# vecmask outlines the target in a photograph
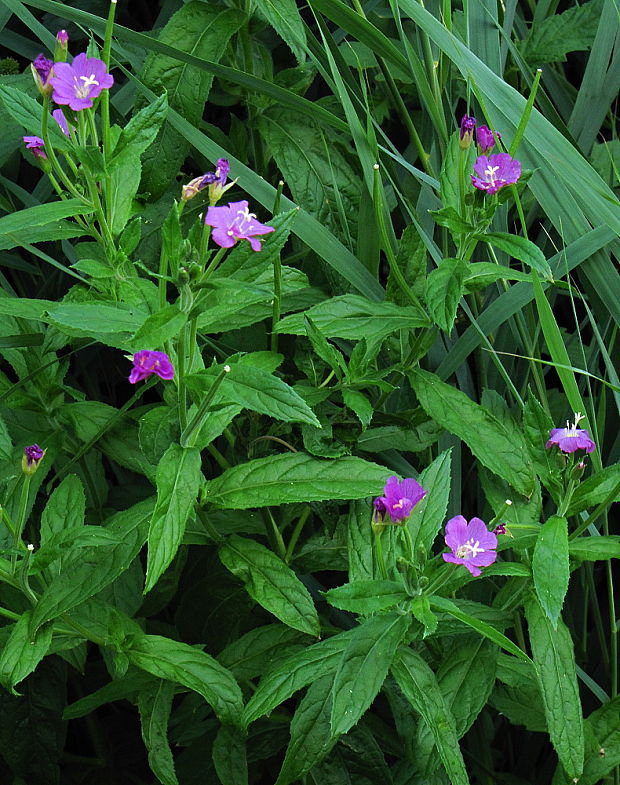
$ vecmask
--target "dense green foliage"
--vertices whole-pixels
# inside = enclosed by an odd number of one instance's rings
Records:
[[[620,323],[618,141],[614,115],[619,79],[620,26],[613,0],[586,3],[382,0],[170,0],[108,3],[103,0],[2,0],[0,11],[0,123],[0,781],[17,785],[139,784],[303,785],[591,785],[620,782],[619,626],[612,566],[620,551],[613,504],[620,501],[618,334]],[[115,79],[88,107],[65,111],[69,135],[51,117],[58,88],[38,91],[29,68],[38,54],[71,62],[55,33],[69,33],[69,53],[102,59]],[[477,153],[458,130],[465,112],[502,135],[496,151],[521,161],[521,176],[488,193],[470,181]],[[497,559],[476,571],[442,557],[470,553],[444,543],[447,521],[481,518],[497,536]],[[545,448],[550,433],[579,411],[596,450]],[[417,479],[426,495],[400,520],[385,483],[391,475]],[[247,200],[250,208],[220,242],[205,223],[217,205]],[[231,163],[226,194],[197,180],[223,157]],[[254,220],[267,225],[255,251],[242,233]],[[23,135],[41,138],[28,150]]]

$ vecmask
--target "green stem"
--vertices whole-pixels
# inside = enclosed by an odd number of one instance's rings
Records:
[[[49,119],[50,97],[44,95],[43,109],[41,123],[41,135],[44,141],[45,151],[49,160],[66,190],[75,198],[76,198],[88,204],[88,200],[80,193],[79,193],[67,176],[59,162],[51,143],[49,136],[49,130],[48,125]]]
[[[31,475],[24,474],[17,519],[14,532],[13,545],[14,551],[18,551],[21,544],[22,535],[26,520],[29,496],[29,491],[31,480]],[[17,552],[11,554],[11,565],[12,573],[15,574],[17,559]]]
[[[375,533],[375,537],[374,539],[376,559],[382,578],[386,581],[388,576],[386,568],[381,540],[382,531]]]
[[[275,330],[280,319],[281,307],[281,293],[282,269],[280,254],[278,253],[274,257],[273,283],[272,325],[270,343],[271,351],[277,353],[278,349],[278,335]]]
[[[226,365],[214,381],[191,421],[186,427],[181,434],[180,443],[182,447],[194,446],[196,437],[204,422],[208,409],[214,398],[216,393],[226,376],[231,370],[230,366]]]
[[[295,547],[303,529],[312,511],[310,506],[306,506],[302,512],[297,522],[290,539],[289,542],[284,559],[287,564],[291,561]]]
[[[178,408],[179,420],[181,431],[184,431],[187,426],[187,392],[185,380],[186,372],[186,337],[187,325],[184,325],[179,334],[177,345],[178,395]]]
[[[220,263],[228,248],[220,248],[217,252],[214,257],[209,264],[205,271],[201,277],[199,282],[199,286],[204,285],[212,273],[217,267]]]
[[[104,158],[107,160],[110,154],[110,121],[109,90],[103,90],[101,98],[101,109],[103,150]],[[103,55],[103,60],[106,65],[106,69],[109,73],[110,68],[111,48],[113,29],[117,3],[117,0],[111,0],[104,36]]]
[[[276,194],[274,198],[274,202],[272,210],[272,215],[276,215],[279,213],[281,200],[284,184],[284,180],[279,180],[277,185]]]
[[[620,480],[614,487],[606,497],[584,521],[569,535],[569,540],[574,539],[583,533],[614,501],[620,492]]]

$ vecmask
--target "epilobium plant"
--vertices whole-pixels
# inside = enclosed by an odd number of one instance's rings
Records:
[[[494,25],[481,25],[477,4],[365,3],[171,0],[141,4],[139,33],[133,3],[111,2],[108,19],[96,20],[98,5],[45,1],[2,13],[3,46],[16,45],[13,73],[0,73],[0,288],[0,782],[51,785],[98,783],[334,785],[617,784],[620,746],[615,559],[620,543],[611,508],[620,497],[616,362],[620,282],[612,254],[620,231],[616,209],[613,64],[607,52],[614,8],[589,2],[553,15],[545,5],[498,7]],[[43,49],[36,36],[55,17],[68,28],[41,37],[53,46],[29,64],[22,55]],[[557,429],[568,407],[588,413],[569,426]]]

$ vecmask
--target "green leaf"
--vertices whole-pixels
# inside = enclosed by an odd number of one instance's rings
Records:
[[[349,642],[342,655],[340,663],[333,682],[333,703],[331,721],[331,726],[333,737],[345,733],[356,724],[372,703],[381,687],[392,663],[396,651],[411,624],[411,616],[393,612],[367,619],[358,626],[353,628]]]
[[[157,495],[157,503],[150,523],[148,535],[148,551],[145,593],[151,590],[174,557],[182,540],[186,525],[195,503],[202,477],[200,451],[195,447],[184,448],[172,443],[159,462],[156,475]]]
[[[430,554],[435,539],[445,520],[451,486],[452,458],[452,450],[449,449],[438,456],[418,477],[418,482],[427,490],[427,494],[423,499],[414,509],[407,525],[411,533],[415,549],[422,547],[426,553]]]
[[[236,679],[240,681],[254,678],[273,669],[275,663],[304,648],[301,642],[302,637],[299,632],[287,626],[280,624],[270,624],[255,628],[231,643],[218,655],[218,661],[232,672]]]
[[[461,207],[461,198],[459,185],[460,177],[459,173],[462,165],[467,174],[472,170],[476,151],[473,145],[465,151],[461,150],[459,144],[459,133],[454,133],[450,138],[442,165],[440,176],[440,188],[441,200],[444,208],[452,208],[458,214]],[[466,187],[470,183],[467,178]]]
[[[220,549],[219,556],[223,564],[244,583],[248,594],[257,602],[287,625],[313,636],[318,637],[320,630],[319,619],[311,597],[308,591],[295,574],[282,560],[261,544],[252,540],[232,535]]]
[[[107,165],[111,170],[129,156],[139,158],[144,151],[152,144],[168,112],[168,104],[167,95],[164,93],[133,116],[122,130],[118,141],[113,151],[113,156]]]
[[[374,412],[372,404],[365,395],[358,391],[346,388],[342,388],[342,392],[343,400],[346,406],[354,412],[360,421],[364,429],[368,427],[372,419]]]
[[[591,507],[595,507],[608,499],[612,502],[620,501],[620,461],[597,472],[579,484],[571,498],[568,514],[574,515]]]
[[[360,499],[350,503],[346,529],[347,533],[348,565],[348,576],[350,582],[372,580],[374,576],[374,561],[371,522],[371,511],[370,500]]]
[[[463,219],[454,207],[447,206],[438,210],[429,210],[429,213],[438,225],[448,228],[454,237],[458,239],[458,235],[471,232],[474,228],[470,223]]]
[[[456,603],[446,598],[432,595],[429,599],[431,606],[446,613],[464,623],[502,648],[527,663],[531,664],[531,661],[527,654],[520,649],[516,644],[488,623],[472,615],[461,610]]]
[[[256,5],[259,11],[263,15],[289,47],[301,66],[305,63],[306,40],[305,27],[297,7],[295,0],[257,0]]]
[[[377,340],[397,330],[428,326],[428,320],[420,310],[411,306],[403,307],[387,302],[378,303],[356,295],[342,295],[315,305],[304,313],[290,315],[282,319],[278,324],[275,331],[282,334],[305,335],[304,316],[308,314],[323,335],[330,338],[337,337],[352,340],[359,340],[362,336],[369,340]]]
[[[52,639],[53,625],[49,624],[38,628],[33,636],[31,629],[31,611],[26,611],[12,627],[10,634],[0,655],[0,683],[7,689],[15,694],[14,687],[35,670],[38,664],[48,652]]]
[[[220,476],[206,483],[206,499],[220,509],[243,509],[288,503],[359,498],[379,495],[386,483],[386,468],[355,457],[344,457],[331,461],[316,459],[308,455],[288,453],[254,460],[227,470]]]
[[[489,244],[499,249],[507,254],[511,257],[523,262],[539,273],[547,280],[553,280],[551,269],[544,255],[538,246],[531,241],[521,236],[500,232],[488,232],[480,235],[475,235],[475,239]]]
[[[324,596],[330,604],[337,608],[359,614],[366,615],[391,607],[406,599],[408,595],[402,584],[394,581],[364,580],[359,580],[324,592]]]
[[[0,250],[9,249],[17,246],[57,239],[70,238],[83,235],[84,231],[76,224],[61,219],[78,215],[84,215],[94,212],[92,207],[77,199],[68,199],[63,201],[52,202],[23,209],[4,216],[0,217]]]
[[[105,529],[119,540],[117,544],[80,549],[68,559],[64,560],[62,573],[51,580],[41,595],[38,603],[32,612],[31,631],[35,631],[44,623],[55,618],[96,594],[111,583],[126,570],[139,552],[147,537],[148,523],[152,512],[153,500],[149,499],[135,505],[127,510],[114,515],[106,525]]]
[[[536,598],[532,596],[525,606],[530,641],[538,680],[541,691],[550,739],[568,776],[572,779],[581,777],[584,765],[584,731],[572,639],[568,630],[560,618],[554,627]]]
[[[469,781],[458,742],[454,718],[447,706],[434,674],[427,663],[411,649],[402,647],[398,651],[399,656],[392,666],[392,672],[402,691],[411,704],[424,720],[431,733],[451,785],[469,785]]]
[[[564,62],[569,52],[589,50],[593,43],[602,12],[602,3],[596,0],[572,7],[560,13],[552,14],[532,25],[530,34],[520,46],[521,54],[534,68],[544,63],[555,62]]]
[[[67,529],[83,526],[85,511],[85,495],[81,480],[76,475],[72,474],[64,478],[51,494],[41,516],[40,541],[41,546],[45,545],[48,540],[55,534]]]
[[[117,235],[121,233],[134,212],[134,200],[139,189],[142,173],[142,168],[139,156],[128,153],[120,157],[116,165],[109,169],[109,174],[107,190],[111,207],[111,215],[110,224],[113,234]]]
[[[217,63],[226,49],[229,39],[243,23],[245,15],[234,9],[213,7],[203,2],[188,2],[175,12],[161,31],[158,38],[159,42],[171,45],[177,50],[211,62]],[[212,74],[167,55],[152,52],[146,59],[142,76],[143,82],[158,94],[166,89],[170,106],[196,127],[199,123],[210,91],[213,78]],[[143,186],[157,196],[162,193],[176,175],[188,151],[188,144],[179,132],[166,122],[154,143],[150,145],[143,157]]]
[[[299,704],[290,725],[290,740],[276,785],[287,785],[300,779],[327,755],[336,742],[332,735],[331,728],[332,691],[333,679],[332,675],[325,675],[313,682]]]
[[[145,321],[146,314],[130,306],[94,303],[75,303],[65,302],[53,306],[48,309],[48,320],[63,332],[69,335],[88,336],[113,333],[117,334],[126,332],[135,333]]]
[[[607,560],[613,558],[620,559],[620,535],[611,535],[609,536],[593,536],[581,537],[569,541],[569,554],[571,558],[577,559],[583,561],[590,561]]]
[[[200,694],[214,710],[220,720],[234,725],[239,723],[243,706],[241,691],[232,674],[208,654],[184,643],[156,635],[145,635],[134,639],[130,647],[126,648],[125,652],[132,664],[155,676],[178,683]]]
[[[304,322],[307,335],[316,354],[333,369],[339,379],[347,370],[346,363],[340,351],[330,344],[308,315],[304,315]]]
[[[258,367],[236,363],[230,366],[231,370],[222,381],[215,399],[218,403],[233,403],[286,422],[305,422],[320,428],[320,422],[302,398],[287,384],[279,378]],[[207,370],[194,374],[188,378],[188,386],[206,393],[225,366],[213,366]]]
[[[552,516],[542,526],[537,537],[532,560],[532,570],[535,590],[541,606],[551,623],[555,627],[559,619],[569,583],[569,556],[568,527],[566,518],[559,516]]]
[[[590,714],[584,722],[586,743],[584,771],[579,781],[580,785],[596,785],[604,780],[620,762],[620,697],[616,697],[603,705]]]
[[[240,729],[229,725],[221,725],[214,740],[212,750],[212,757],[219,780],[222,785],[248,785],[248,772],[246,742],[245,736]]]
[[[420,595],[413,598],[411,605],[411,612],[416,619],[423,625],[424,629],[423,638],[435,633],[438,625],[438,620],[435,614],[431,611],[429,598],[423,595]]]
[[[260,683],[244,710],[243,725],[247,726],[292,696],[295,692],[326,674],[335,672],[354,630],[348,630],[311,646],[289,657],[261,679]]]
[[[168,725],[174,694],[174,684],[165,680],[162,680],[139,693],[138,702],[143,740],[148,752],[148,759],[150,768],[162,785],[178,785],[178,780],[175,772],[173,756],[167,738]]]
[[[39,102],[20,89],[3,84],[0,88],[0,98],[11,117],[28,132],[33,135],[41,136],[42,107]],[[70,147],[70,143],[55,121],[50,119],[48,126],[49,136],[55,150],[66,150]]]
[[[172,442],[177,442],[180,435],[177,409],[166,406],[155,406],[147,411],[139,420],[139,441],[142,452],[151,463],[158,464],[160,460]]]
[[[462,738],[472,725],[486,704],[495,682],[496,664],[498,653],[494,645],[482,638],[452,648],[446,653],[436,674],[439,688],[444,698],[447,709],[452,713],[457,739]],[[425,776],[430,776],[438,767],[434,740],[428,725],[424,723],[418,726],[417,741],[415,752],[416,764]]]
[[[426,280],[426,290],[425,297],[427,306],[432,319],[445,332],[450,333],[454,323],[458,306],[464,291],[464,281],[468,271],[468,263],[460,259],[444,259],[439,266],[429,273]]]
[[[529,282],[530,278],[529,274],[490,262],[478,262],[468,264],[468,271],[465,277],[465,288],[466,292],[473,292],[482,289],[498,280],[512,280]]]
[[[504,479],[519,492],[528,497],[534,492],[536,480],[525,440],[521,434],[514,429],[508,430],[504,424],[487,409],[473,402],[467,395],[440,381],[437,376],[417,368],[409,373],[409,378],[422,406],[429,415],[445,428],[461,438],[480,462],[490,470]]]
[[[136,350],[145,349],[156,349],[163,346],[165,342],[179,335],[187,320],[187,315],[174,305],[169,305],[149,316],[137,331],[131,340]]]

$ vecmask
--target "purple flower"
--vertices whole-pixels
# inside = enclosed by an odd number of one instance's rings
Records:
[[[33,67],[39,76],[44,86],[47,81],[49,75],[54,63],[52,60],[46,57],[41,52],[35,59],[32,64]]]
[[[49,79],[54,89],[53,99],[57,104],[69,106],[72,110],[77,111],[92,107],[94,98],[98,97],[103,89],[109,89],[114,83],[113,77],[106,72],[106,66],[104,62],[96,58],[87,58],[86,54],[82,53],[75,57],[72,64],[59,62],[54,64],[54,75]]]
[[[390,476],[384,487],[384,495],[374,500],[375,514],[375,520],[382,522],[386,514],[390,516],[393,523],[400,523],[408,518],[416,504],[426,495],[426,491],[414,478],[407,478],[400,482],[396,476]]]
[[[24,136],[23,140],[26,144],[26,148],[32,150],[35,158],[47,159],[47,156],[44,150],[44,140],[37,136]]]
[[[474,129],[476,125],[476,119],[473,117],[466,114],[462,117],[460,124],[460,128],[459,145],[461,149],[468,149],[472,140]]]
[[[446,526],[445,543],[453,552],[442,554],[444,561],[464,565],[474,577],[478,577],[481,573],[479,567],[489,566],[495,562],[497,555],[495,551],[497,544],[497,537],[495,533],[488,531],[484,522],[475,516],[469,523],[461,514],[448,521]]]
[[[129,382],[134,384],[145,379],[154,373],[164,380],[171,380],[174,376],[174,369],[170,360],[167,354],[159,351],[141,350],[133,355],[133,368],[129,377]]]
[[[591,439],[589,433],[586,429],[578,429],[577,426],[581,420],[586,418],[579,413],[575,413],[575,420],[572,426],[567,420],[567,428],[552,429],[550,432],[550,437],[545,446],[547,448],[557,445],[562,452],[567,453],[572,453],[580,449],[584,449],[587,453],[591,453],[596,449],[596,445]]]
[[[477,127],[476,132],[476,141],[479,155],[488,155],[495,145],[496,141],[494,133],[485,125]]]
[[[25,474],[32,475],[37,471],[39,465],[45,454],[46,450],[43,450],[37,443],[24,448],[24,454],[22,457],[22,469]]]
[[[493,533],[496,535],[505,535],[507,532],[507,525],[505,524],[499,524],[494,528]]]
[[[227,248],[232,247],[238,239],[247,239],[254,251],[261,251],[261,242],[255,238],[255,235],[264,235],[274,231],[274,227],[264,225],[257,221],[255,214],[248,212],[248,202],[244,200],[231,203],[227,206],[218,207],[210,206],[205,219],[206,224],[213,227],[212,235],[213,239],[220,247]]]
[[[65,115],[61,109],[57,109],[52,112],[52,116],[57,123],[64,134],[69,138],[70,135],[69,127]]]
[[[521,163],[504,152],[489,157],[482,155],[477,158],[473,169],[477,176],[472,175],[471,179],[474,186],[491,194],[495,194],[498,190],[506,185],[516,183],[521,174]]]
[[[69,37],[66,30],[63,29],[57,32],[56,40],[61,47],[66,48],[68,44]]]

